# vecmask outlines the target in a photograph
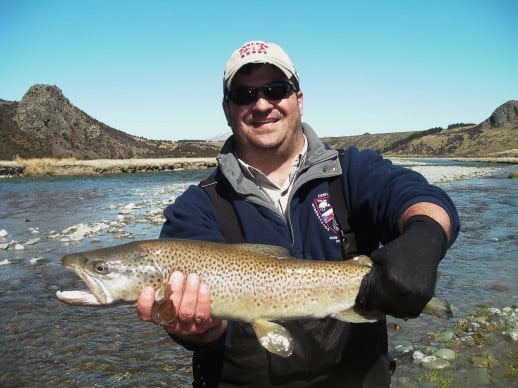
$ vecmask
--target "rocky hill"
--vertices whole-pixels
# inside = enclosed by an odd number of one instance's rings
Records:
[[[171,158],[188,157],[213,157],[217,155],[222,142],[178,141],[180,142],[152,140],[134,136],[108,126],[91,117],[71,103],[57,86],[37,84],[31,87],[20,102],[0,100],[0,160],[11,160],[17,156],[24,158],[39,158],[43,157],[87,159]],[[518,101],[512,100],[500,106],[481,124],[459,124],[451,125],[447,128],[433,128],[424,131],[404,132],[323,138],[325,142],[336,148],[345,148],[352,144],[361,149],[371,148],[385,154],[407,156],[466,156],[473,157],[518,156]]]
[[[355,145],[359,148],[372,148],[384,154],[407,156],[433,156],[444,157],[448,156],[481,157],[518,156],[518,101],[511,100],[498,107],[487,119],[478,125],[470,124],[453,124],[445,128],[433,128],[422,131],[379,134],[366,134],[358,136],[331,138],[323,139],[330,145],[337,148],[345,148],[350,145]]]
[[[0,100],[0,160],[10,160],[16,156],[24,158],[53,157],[58,158],[73,157],[79,159],[117,159],[140,158],[163,158],[197,156],[201,150],[205,156],[215,156],[220,148],[215,144],[194,144],[190,142],[178,142],[151,140],[134,136],[108,126],[91,117],[71,103],[57,86],[37,84],[31,87],[19,102]]]

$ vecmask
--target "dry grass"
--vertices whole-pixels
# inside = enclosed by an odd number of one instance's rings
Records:
[[[62,169],[61,166],[73,164],[77,162],[77,158],[35,158],[27,159],[16,156],[14,160],[16,163],[25,167],[25,175],[28,176],[56,175],[55,172]]]
[[[75,158],[39,158],[27,159],[16,157],[14,161],[10,162],[4,162],[0,161],[0,165],[11,166],[14,164],[18,166],[24,167],[23,176],[56,176],[89,175],[127,173],[162,171],[169,171],[177,169],[187,169],[212,168],[216,166],[216,158],[175,158],[153,159],[109,159],[87,160],[78,160]]]

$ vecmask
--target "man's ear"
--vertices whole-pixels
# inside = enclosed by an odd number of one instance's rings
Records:
[[[303,93],[300,89],[297,93],[297,98],[299,107],[300,115],[301,117],[303,114]]]
[[[230,121],[229,104],[229,102],[224,100],[222,102],[222,107],[226,118],[227,124],[229,127],[231,126]]]

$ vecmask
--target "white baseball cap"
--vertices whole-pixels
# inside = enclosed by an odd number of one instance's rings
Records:
[[[266,63],[274,65],[284,73],[288,79],[294,76],[299,83],[299,78],[295,68],[290,58],[282,48],[276,44],[259,41],[250,41],[245,43],[239,48],[234,51],[230,57],[225,67],[223,83],[224,91],[229,90],[232,81],[237,72],[245,65],[251,63]]]

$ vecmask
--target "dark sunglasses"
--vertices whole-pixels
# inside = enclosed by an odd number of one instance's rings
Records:
[[[228,91],[225,95],[225,101],[230,101],[237,105],[247,105],[255,102],[258,98],[259,91],[263,93],[263,94],[268,100],[273,101],[280,100],[288,97],[297,90],[296,86],[290,82],[286,81],[278,81],[259,87],[241,87]]]

